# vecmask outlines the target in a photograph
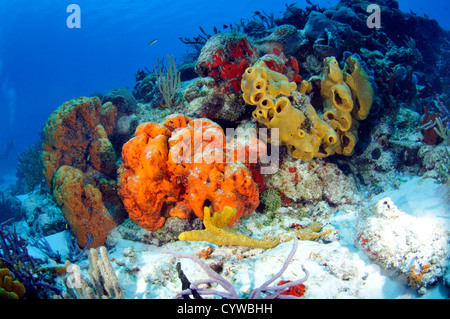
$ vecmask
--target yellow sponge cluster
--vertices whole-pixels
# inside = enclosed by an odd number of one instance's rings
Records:
[[[17,299],[21,297],[25,294],[25,287],[17,280],[13,280],[13,277],[10,272],[9,268],[0,268],[0,299]]]
[[[279,128],[279,141],[287,146],[290,153],[294,158],[300,158],[306,160],[310,160],[314,157],[324,157],[332,154],[338,141],[338,136],[331,126],[320,118],[310,103],[301,103],[302,97],[298,91],[295,83],[289,82],[287,77],[281,74],[268,69],[264,61],[260,61],[245,70],[241,84],[244,101],[249,104],[257,106],[252,115],[258,122],[269,128]],[[291,100],[298,102],[295,107],[292,105]],[[272,141],[274,144],[278,141]]]
[[[252,115],[260,123],[269,128],[279,128],[279,142],[286,145],[292,157],[307,160],[329,156],[335,154],[351,155],[357,140],[357,120],[361,120],[367,117],[373,98],[373,91],[366,75],[356,59],[349,57],[346,67],[352,73],[342,72],[335,58],[331,57],[324,60],[324,68],[321,80],[322,84],[321,93],[324,103],[324,118],[319,117],[316,111],[303,94],[310,85],[305,80],[297,92],[297,85],[289,81],[287,77],[277,72],[270,70],[262,60],[247,68],[243,76],[241,86],[244,102],[257,106]]]
[[[363,120],[368,116],[373,100],[374,93],[367,75],[356,59],[351,56],[346,61],[344,71],[341,70],[335,57],[328,57],[324,59],[324,68],[321,80],[321,95],[324,101],[324,120],[331,125],[338,135],[340,140],[340,145],[336,149],[337,153],[345,155],[351,155],[358,140],[357,133],[358,124],[357,120]]]

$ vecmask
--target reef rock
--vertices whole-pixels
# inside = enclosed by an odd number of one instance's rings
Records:
[[[309,16],[308,21],[305,26],[304,30],[305,36],[311,39],[316,39],[320,37],[325,35],[327,31],[331,32],[336,30],[336,27],[331,20],[330,20],[322,13],[316,11],[312,11]]]
[[[240,90],[240,83],[243,75],[246,68],[254,62],[257,57],[256,50],[250,44],[244,34],[219,33],[209,39],[201,51],[195,69],[196,73],[202,77],[213,77],[217,84],[227,91],[232,90],[237,94]]]
[[[224,94],[215,86],[214,79],[209,77],[205,78],[202,78],[187,86],[183,94],[184,97],[188,104],[185,110],[185,114],[192,117],[200,117],[212,119],[216,121],[226,121],[235,122],[239,121],[246,112],[247,108],[243,100],[235,95]]]
[[[31,194],[22,202],[22,213],[27,224],[31,227],[37,226],[45,237],[65,230],[65,227],[67,223],[60,208],[53,199],[45,194]]]
[[[356,182],[353,177],[347,176],[334,164],[325,162],[321,160],[317,161],[306,162],[299,160],[293,161],[284,161],[278,172],[268,177],[266,181],[268,187],[274,188],[287,198],[295,202],[312,203],[317,203],[318,201],[325,200],[332,205],[339,205],[358,202],[360,199],[356,186]]]
[[[449,230],[431,219],[410,216],[406,213],[399,210],[390,198],[385,198],[378,201],[370,213],[360,218],[356,226],[356,245],[372,260],[378,264],[393,277],[404,275],[408,285],[417,289],[419,293],[425,293],[427,287],[435,283],[443,277],[449,256]]]
[[[137,102],[135,98],[132,94],[127,88],[122,87],[118,87],[113,89],[106,93],[102,100],[103,104],[110,102],[116,106],[118,112],[120,116],[124,114],[129,115],[137,111]]]
[[[130,219],[128,219],[113,231],[108,238],[107,243],[113,244],[118,239],[122,239],[144,243],[150,245],[161,246],[169,242],[178,241],[178,236],[183,232],[194,229],[201,229],[201,219],[182,219],[175,217],[168,217],[164,225],[159,229],[154,231],[150,231],[141,227]]]

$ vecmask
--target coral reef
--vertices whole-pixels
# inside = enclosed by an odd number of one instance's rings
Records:
[[[240,144],[233,148],[226,145],[224,131],[215,123],[205,119],[191,119],[183,115],[170,115],[162,124],[150,122],[140,125],[136,131],[135,137],[124,145],[122,156],[124,161],[119,170],[119,193],[131,219],[146,230],[156,230],[164,224],[167,215],[186,219],[192,212],[199,218],[203,218],[203,207],[211,205],[215,211],[220,211],[226,206],[234,206],[238,213],[229,223],[233,223],[243,215],[251,213],[259,204],[259,192],[246,166],[230,159],[238,150]]]
[[[450,94],[450,35],[431,18],[401,11],[396,0],[380,0],[383,28],[370,28],[367,23],[369,1],[342,0],[326,9],[309,2],[303,9],[288,3],[281,17],[258,10],[250,17],[207,32],[200,26],[200,36],[179,39],[195,50],[180,59],[170,55],[152,71],[138,70],[132,91],[123,87],[66,102],[49,116],[42,131],[43,142],[19,155],[16,186],[0,193],[0,298],[48,298],[61,294],[61,286],[66,288],[62,298],[137,298],[192,297],[257,298],[347,298],[420,297],[436,285],[449,284],[449,233],[440,210],[447,211],[450,174],[450,114],[447,108]],[[427,196],[440,201],[437,210],[422,211],[390,199],[399,196],[414,204]],[[276,172],[262,173],[268,153],[277,154]],[[7,158],[14,144],[9,140],[2,158]],[[188,258],[194,262],[176,264],[176,258]],[[237,139],[228,135],[229,130],[237,133]]]
[[[65,103],[51,114],[44,125],[43,134],[42,159],[44,167],[44,175],[46,182],[78,240],[79,245],[85,246],[88,240],[88,234],[94,235],[93,246],[97,247],[103,244],[109,231],[120,223],[126,214],[116,193],[116,155],[113,147],[107,136],[114,130],[117,111],[115,106],[108,102],[102,106],[98,97],[89,98],[81,97]]]

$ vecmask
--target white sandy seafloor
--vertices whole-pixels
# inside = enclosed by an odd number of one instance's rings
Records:
[[[416,289],[407,286],[406,277],[401,274],[393,275],[368,258],[364,252],[355,245],[358,215],[362,207],[347,205],[326,220],[333,229],[334,240],[299,241],[297,250],[285,273],[277,280],[296,280],[304,276],[301,265],[309,271],[309,277],[305,283],[306,292],[303,298],[380,298],[384,299],[399,298],[449,298],[449,289],[441,280],[435,285],[418,294]],[[278,272],[292,248],[292,241],[286,242],[272,249],[266,250],[227,246],[218,246],[205,242],[172,242],[159,247],[122,239],[118,232],[113,232],[108,241],[114,245],[108,252],[126,299],[171,298],[182,288],[175,266],[180,259],[161,252],[165,250],[180,251],[186,253],[196,254],[206,247],[211,247],[213,252],[205,262],[212,264],[221,264],[223,269],[221,275],[231,281],[239,296],[243,297]],[[425,225],[415,230],[428,232],[440,226],[449,235],[450,205],[448,197],[448,186],[436,183],[433,179],[425,179],[418,177],[405,177],[400,187],[385,192],[369,199],[365,204],[366,209],[374,206],[379,200],[389,197],[398,209],[407,217],[411,216],[417,225]],[[268,226],[257,227],[259,218],[265,218],[264,214],[257,214],[242,221],[241,226],[250,231],[251,237],[262,238],[268,234],[274,234],[278,231]],[[181,263],[184,273],[191,282],[206,278],[207,274],[191,260],[182,258]],[[46,238],[54,248],[64,255],[67,251],[65,233],[59,233]],[[296,222],[290,208],[281,208],[277,214],[285,227]],[[423,246],[418,249],[424,255],[435,253],[426,249],[436,249],[425,240]],[[88,261],[87,257],[77,264],[84,270],[87,279]],[[42,257],[40,252],[33,247],[29,247],[30,253]],[[447,258],[443,276],[449,282]],[[417,234],[416,239],[428,238],[433,234]],[[448,236],[443,245],[448,250]],[[401,228],[391,232],[401,234]],[[437,226],[427,227],[430,223]]]

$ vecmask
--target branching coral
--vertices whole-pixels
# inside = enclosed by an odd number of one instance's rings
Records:
[[[445,125],[440,117],[437,117],[436,120],[436,127],[434,127],[434,130],[438,136],[440,136],[443,140],[444,145],[449,145],[450,147],[450,127]]]
[[[12,221],[10,220],[0,224],[0,267],[9,269],[8,274],[4,272],[10,279],[7,279],[7,287],[13,288],[9,285],[15,282],[14,289],[5,289],[10,292],[14,291],[18,297],[21,296],[31,299],[44,297],[48,294],[61,294],[60,290],[46,282],[42,273],[38,273],[38,265],[39,261],[28,254],[26,242],[17,234],[15,227],[8,229],[7,224]],[[9,297],[14,297],[14,295],[9,295]]]
[[[177,72],[177,69],[175,64],[175,60],[173,56],[167,56],[168,61],[166,67],[166,72],[164,73],[162,72],[160,59],[158,57],[158,73],[155,69],[155,77],[157,78],[158,88],[162,95],[165,102],[165,106],[169,108],[173,105],[173,101],[175,94],[179,91],[180,87],[180,81],[181,73]]]
[[[89,269],[90,281],[90,285],[82,276],[79,266],[66,261],[67,276],[65,279],[67,293],[63,293],[63,298],[68,299],[122,299],[123,297],[122,290],[115,273],[110,263],[107,250],[104,246],[98,248],[100,252],[100,259],[97,250],[92,248],[89,252],[89,261],[90,265]]]
[[[211,218],[211,213],[208,207],[204,207],[204,217],[203,221],[205,228],[204,230],[195,230],[184,232],[179,235],[179,240],[202,241],[207,241],[219,245],[228,245],[245,246],[259,248],[271,248],[276,246],[283,242],[290,240],[293,237],[291,233],[282,234],[275,238],[267,238],[264,240],[257,240],[244,235],[243,234],[229,228],[229,221],[236,215],[236,210],[230,207],[226,206],[222,212],[215,213]],[[299,230],[294,230],[295,237],[301,240],[313,240],[330,233],[332,229],[325,231],[321,231],[322,227],[318,223],[314,222],[307,227]]]

